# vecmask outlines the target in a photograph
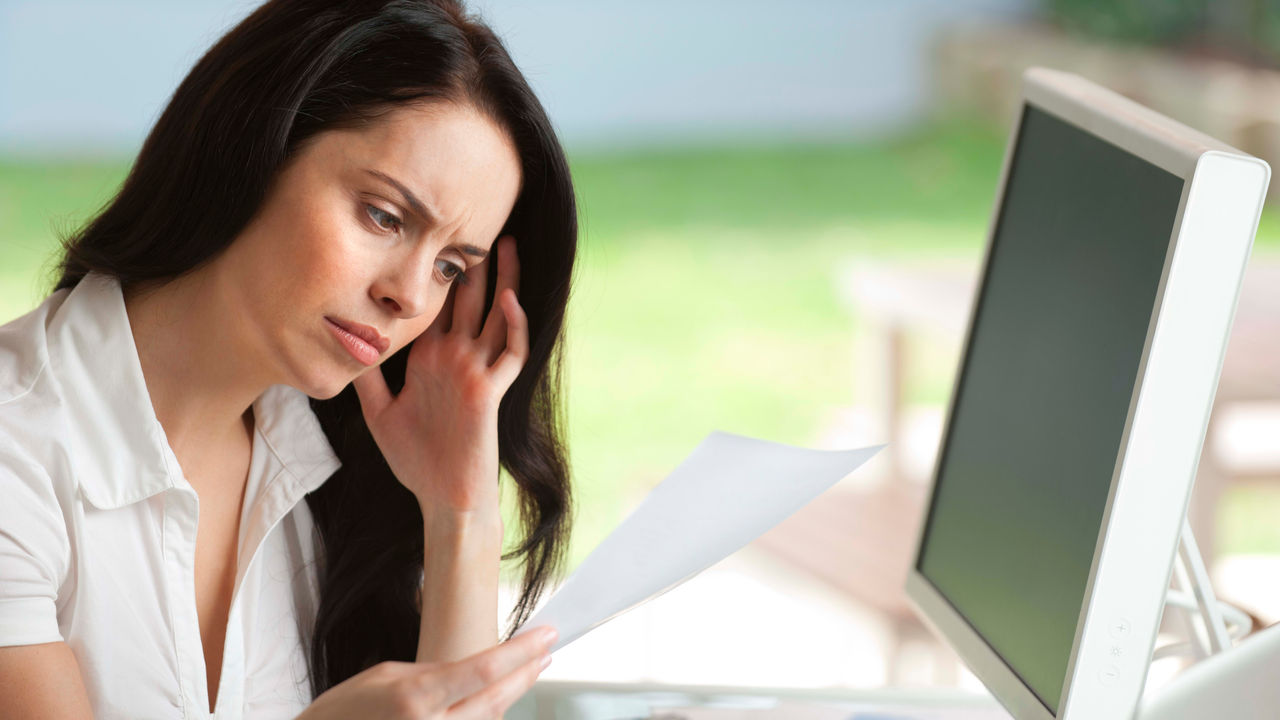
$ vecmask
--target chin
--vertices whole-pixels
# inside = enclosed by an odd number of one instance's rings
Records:
[[[329,400],[335,397],[343,391],[347,386],[345,385],[335,389],[330,389],[323,392],[308,392],[307,395],[312,398],[318,400]]]
[[[330,375],[322,377],[307,377],[299,378],[299,382],[292,385],[312,399],[321,400],[329,400],[341,393],[351,383],[352,377],[348,375]]]

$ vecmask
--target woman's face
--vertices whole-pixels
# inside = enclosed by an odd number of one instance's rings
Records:
[[[231,295],[253,345],[265,348],[264,362],[273,365],[279,380],[321,400],[334,396],[361,372],[375,370],[357,360],[336,337],[327,318],[370,326],[390,341],[379,363],[412,341],[435,320],[460,269],[474,282],[482,279],[485,267],[476,268],[492,248],[515,203],[521,182],[519,157],[508,135],[471,107],[439,102],[428,105],[401,106],[364,128],[328,131],[315,136],[280,173],[258,213],[219,259],[219,275],[232,286]]]

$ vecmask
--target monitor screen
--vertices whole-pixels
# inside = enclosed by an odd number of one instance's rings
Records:
[[[1121,444],[1183,187],[1183,179],[1028,103],[1024,109],[937,469],[917,569],[1053,713],[1057,714],[1107,500],[1122,449]]]

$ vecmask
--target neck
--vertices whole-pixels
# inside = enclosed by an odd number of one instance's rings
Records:
[[[272,383],[262,370],[268,366],[257,358],[258,349],[251,341],[250,328],[245,327],[225,283],[220,282],[212,264],[202,269],[155,287],[125,289],[125,306],[147,388],[155,413],[175,454],[184,465],[202,464],[207,457],[211,461],[231,443],[238,445],[253,434],[252,402]]]

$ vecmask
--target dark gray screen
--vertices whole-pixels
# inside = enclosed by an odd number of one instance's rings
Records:
[[[1183,179],[1028,104],[1024,112],[939,466],[917,568],[1056,715],[1099,531],[1182,189]]]

